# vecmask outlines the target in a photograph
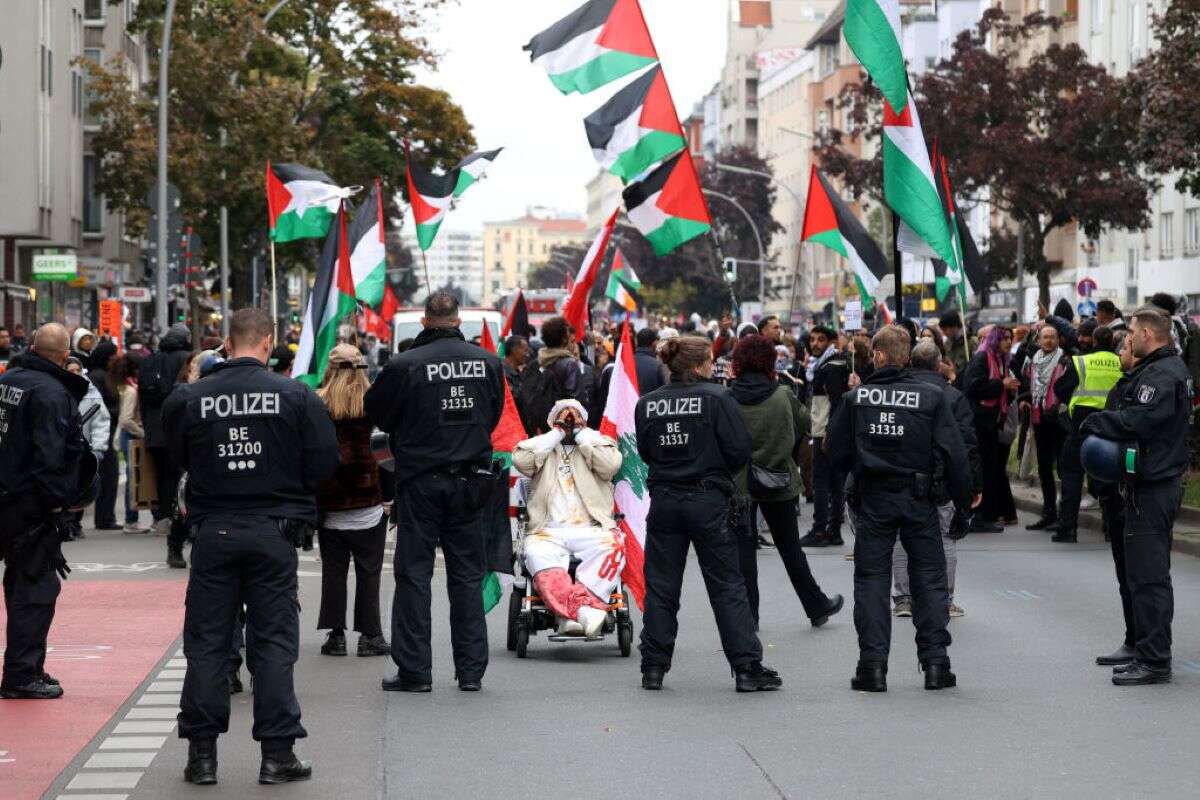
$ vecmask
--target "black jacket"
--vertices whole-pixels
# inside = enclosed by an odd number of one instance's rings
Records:
[[[87,392],[88,382],[84,377],[70,373],[33,352],[21,354],[10,369],[0,377],[0,494],[31,500],[40,513],[66,506],[77,493],[79,459],[89,449],[82,437],[78,407]]]
[[[458,330],[426,329],[417,338],[412,348],[392,359],[365,396],[366,414],[376,426],[390,435],[397,483],[434,470],[471,464],[486,465],[492,459],[491,433],[500,420],[504,404],[503,371],[500,360],[493,354],[465,341]]]
[[[1091,414],[1082,423],[1080,429],[1083,435],[1093,434],[1116,441],[1136,441],[1139,448],[1139,461],[1136,472],[1136,482],[1140,484],[1179,479],[1186,471],[1189,463],[1189,428],[1194,388],[1193,382],[1184,362],[1178,355],[1174,345],[1167,345],[1144,357],[1113,390],[1119,398],[1114,409]]]
[[[713,383],[696,381],[689,383],[671,383],[656,391],[640,397],[635,409],[635,424],[638,452],[648,468],[648,485],[673,485],[691,486],[701,481],[711,481],[728,493],[733,491],[732,477],[750,461],[752,443],[736,400],[725,388]]]
[[[202,519],[205,515],[241,513],[317,522],[316,494],[319,484],[333,473],[339,462],[339,447],[334,426],[322,401],[302,383],[268,371],[263,363],[251,358],[238,358],[221,363],[199,382],[176,386],[163,408],[164,433],[173,457],[188,474],[186,501],[190,519]]]
[[[167,442],[163,426],[163,407],[190,355],[190,334],[180,326],[173,326],[163,338],[159,350],[142,361],[139,368],[138,398],[145,435],[145,442],[148,447],[166,447]]]
[[[976,425],[996,427],[1001,424],[999,403],[989,406],[982,405],[985,401],[998,400],[1004,391],[1003,380],[990,378],[986,353],[977,353],[972,356],[960,378],[962,386],[962,392],[970,403]]]
[[[954,414],[950,397],[944,389],[913,377],[909,372],[892,367],[875,370],[866,383],[848,392],[829,425],[824,445],[831,460],[845,471],[853,471],[856,486],[865,491],[873,486],[872,479],[937,474],[939,465],[944,467],[947,493],[959,508],[968,508],[972,499],[972,483],[965,447]]]
[[[911,370],[910,374],[913,379],[941,388],[948,396],[959,431],[962,436],[970,470],[972,491],[976,494],[982,492],[982,472],[977,439],[974,424],[974,417],[971,405],[960,391],[952,385],[938,372],[927,370]]]
[[[668,373],[665,366],[652,348],[639,348],[634,351],[635,368],[639,384],[639,394],[647,394],[660,388],[667,383],[667,377]]]

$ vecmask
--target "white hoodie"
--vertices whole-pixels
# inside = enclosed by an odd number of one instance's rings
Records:
[[[84,436],[99,460],[109,448],[109,437],[110,415],[95,384],[88,380],[88,391],[79,406],[80,415],[84,415],[94,406],[98,406],[99,410],[84,427]]]

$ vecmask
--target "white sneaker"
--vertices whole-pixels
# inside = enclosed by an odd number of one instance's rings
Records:
[[[589,638],[597,636],[601,630],[607,618],[607,613],[599,609],[589,606],[584,606],[579,609],[578,614],[578,619],[582,627],[585,636]]]
[[[577,636],[584,634],[584,627],[577,621],[566,618],[560,617],[558,622],[557,631],[559,635]]]
[[[165,518],[154,522],[153,527],[154,534],[157,536],[164,537],[169,535],[172,522],[170,518]]]
[[[1080,510],[1088,510],[1096,508],[1098,504],[1098,500],[1090,495],[1085,495],[1080,502]]]
[[[122,528],[124,534],[144,534],[148,533],[150,529],[144,526],[134,523],[129,523],[124,525],[123,530]]]

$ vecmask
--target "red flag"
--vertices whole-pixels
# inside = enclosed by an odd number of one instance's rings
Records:
[[[562,315],[573,328],[577,340],[582,337],[586,329],[588,320],[588,297],[594,285],[604,258],[621,209],[618,207],[598,233],[586,256],[573,285],[570,295],[564,305]]]
[[[390,285],[385,284],[384,295],[381,303],[380,316],[390,324],[394,315],[398,310],[400,305]]]
[[[510,453],[514,450],[517,444],[528,437],[524,428],[507,380],[504,378],[504,389],[505,395],[503,412],[500,420],[492,434],[492,441],[493,451],[498,452]],[[498,352],[490,330],[490,326],[485,322],[482,329],[480,340],[480,347],[493,354]]]

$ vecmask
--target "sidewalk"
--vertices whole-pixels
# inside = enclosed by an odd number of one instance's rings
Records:
[[[1184,506],[1177,515],[1173,535],[1172,549],[1175,552],[1200,558],[1200,509]],[[1010,480],[1014,499],[1018,509],[1034,513],[1040,513],[1042,508],[1042,497],[1036,475],[1024,481],[1010,473]],[[1085,538],[1085,532],[1090,532],[1097,538],[1102,539],[1102,527],[1099,507],[1087,510],[1081,509],[1079,513],[1078,529],[1081,540]]]

